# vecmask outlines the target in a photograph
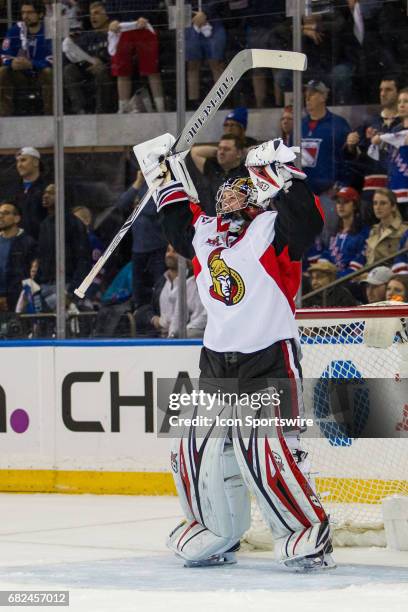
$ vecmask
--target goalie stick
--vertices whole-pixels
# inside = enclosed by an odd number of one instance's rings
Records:
[[[307,59],[305,55],[297,52],[269,50],[248,49],[240,52],[235,56],[223,72],[198,109],[193,115],[177,138],[171,150],[170,155],[180,153],[189,149],[193,146],[204,127],[210,123],[219,108],[243,74],[252,68],[277,68],[304,71],[307,66]],[[81,298],[85,298],[85,293],[103,266],[114,251],[121,240],[143,209],[153,192],[160,184],[160,180],[156,185],[147,192],[138,206],[127,219],[105,251],[74,293]]]

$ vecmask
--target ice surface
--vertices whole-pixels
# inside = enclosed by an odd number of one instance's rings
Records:
[[[279,612],[283,610],[336,612],[357,611],[406,612],[408,608],[408,552],[396,552],[378,548],[364,549],[337,549],[334,555],[339,567],[335,570],[319,574],[305,575],[294,574],[274,562],[272,553],[244,552],[239,555],[239,563],[233,566],[187,569],[165,548],[164,541],[167,534],[181,517],[176,497],[93,496],[0,494],[0,589],[70,589],[70,606],[67,610],[95,612],[115,611],[120,612],[147,610],[172,612],[187,611],[196,612],[250,610]],[[36,610],[52,610],[56,608],[37,607]]]

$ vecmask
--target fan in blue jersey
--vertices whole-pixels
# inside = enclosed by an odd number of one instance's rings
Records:
[[[2,62],[0,69],[0,115],[5,116],[12,115],[14,110],[14,89],[40,87],[42,91],[44,114],[52,114],[52,51],[51,40],[46,38],[43,20],[44,6],[39,0],[28,0],[22,3],[21,10],[22,21],[16,23],[8,30],[2,44],[1,54]]]

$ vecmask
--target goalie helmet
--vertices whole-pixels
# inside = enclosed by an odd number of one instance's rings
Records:
[[[225,217],[248,207],[258,207],[257,202],[257,191],[251,178],[247,177],[242,178],[228,179],[218,189],[216,197],[216,212],[217,216]]]

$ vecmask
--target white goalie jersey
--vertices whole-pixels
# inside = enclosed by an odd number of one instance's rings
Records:
[[[217,219],[200,215],[195,224],[195,235],[193,241],[195,256],[193,261],[200,298],[207,311],[208,320],[204,337],[204,345],[214,351],[235,351],[245,353],[251,353],[269,346],[280,340],[292,338],[297,339],[298,333],[293,314],[293,300],[296,293],[299,277],[292,286],[292,294],[288,294],[288,288],[282,284],[273,245],[274,229],[277,212],[266,211],[253,220],[232,246],[228,246],[228,222],[224,227],[224,231],[217,230]]]
[[[180,254],[192,259],[200,297],[207,311],[207,325],[204,337],[204,346],[218,352],[232,351],[250,353],[263,349],[283,339],[299,338],[294,317],[294,299],[300,284],[301,276],[300,260],[304,251],[322,229],[323,221],[320,205],[303,181],[294,180],[289,192],[280,194],[274,201],[278,211],[266,211],[257,216],[237,239],[233,240],[229,230],[229,223],[218,218],[205,216],[198,205],[190,202],[180,183],[174,181],[159,189],[157,202],[161,220],[166,236]]]

